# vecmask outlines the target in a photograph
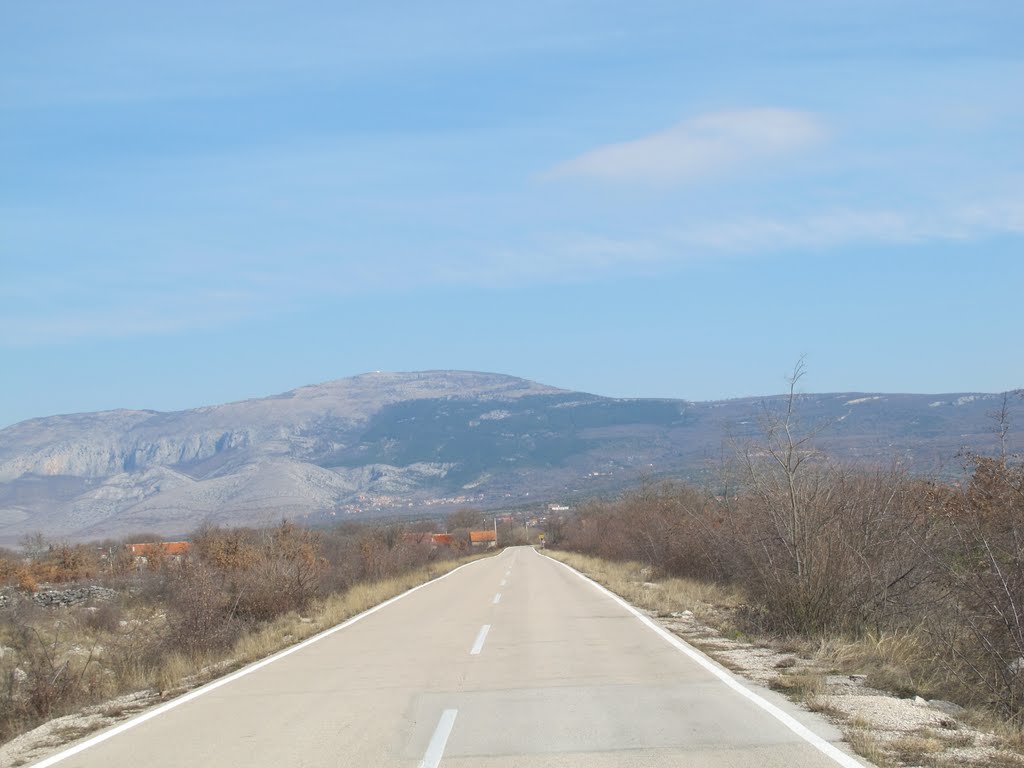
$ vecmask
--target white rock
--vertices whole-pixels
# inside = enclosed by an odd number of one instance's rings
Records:
[[[953,717],[959,717],[966,713],[965,708],[948,701],[935,699],[928,702],[931,708],[942,712]]]

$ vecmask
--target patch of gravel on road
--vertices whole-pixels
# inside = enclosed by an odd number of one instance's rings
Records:
[[[156,692],[147,691],[126,695],[88,708],[77,713],[53,719],[30,731],[23,734],[0,746],[0,766],[16,767],[30,764],[50,756],[57,747],[70,746],[72,742],[134,716],[144,709],[160,701],[160,697]]]
[[[849,735],[861,735],[877,748],[875,758],[881,765],[986,768],[990,766],[1024,766],[1024,757],[1002,746],[999,736],[976,728],[951,712],[961,709],[947,702],[900,698],[865,685],[863,675],[836,674],[816,666],[814,660],[792,653],[724,637],[717,630],[702,623],[689,611],[667,615],[647,613],[652,619],[742,677],[771,688],[794,694],[787,684],[787,680],[820,678],[820,685],[802,704],[830,719]]]

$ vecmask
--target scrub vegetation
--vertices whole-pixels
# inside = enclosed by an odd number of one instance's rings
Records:
[[[800,424],[796,386],[803,371],[799,366],[791,380],[790,397],[781,410],[764,412],[761,441],[735,447],[736,459],[718,471],[710,488],[679,484],[648,485],[611,501],[592,501],[551,526],[547,541],[563,551],[560,556],[638,605],[656,612],[690,611],[725,634],[781,645],[818,657],[823,669],[867,675],[867,684],[906,697],[920,696],[951,701],[1019,730],[1024,722],[1024,463],[1007,451],[1007,407],[995,414],[994,456],[964,455],[960,482],[936,482],[910,476],[896,466],[871,471],[839,465],[814,449],[818,426]]]
[[[27,538],[23,552],[0,551],[0,584],[7,584],[0,614],[0,743],[51,718],[134,692],[148,691],[144,704],[196,685],[311,636],[412,587],[436,577],[467,561],[467,549],[434,545],[428,536],[401,527],[348,525],[317,532],[284,521],[274,529],[208,528],[194,534],[188,554],[170,556],[151,546],[141,560],[122,542],[106,542],[101,545],[57,545],[38,537]],[[91,596],[69,605],[47,606],[32,598],[91,584]],[[144,535],[131,540],[154,541]]]

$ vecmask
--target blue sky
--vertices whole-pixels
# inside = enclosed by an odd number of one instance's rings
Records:
[[[1024,385],[1020,302],[1024,243],[1024,5],[1018,2],[856,2],[189,3],[8,3],[0,38],[0,426],[33,416],[119,407],[175,409],[262,395],[371,370],[463,369],[497,371],[600,394],[708,399],[776,392],[799,355],[807,355],[807,389],[818,391],[999,391]]]

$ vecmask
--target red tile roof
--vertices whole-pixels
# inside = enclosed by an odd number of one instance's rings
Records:
[[[166,555],[181,555],[187,553],[190,547],[190,543],[186,541],[178,541],[176,542],[154,542],[130,544],[129,547],[133,555],[140,556],[145,556],[152,553],[158,548]]]
[[[492,530],[487,530],[485,531],[474,531],[470,532],[470,539],[472,543],[478,543],[496,541],[496,533]]]

